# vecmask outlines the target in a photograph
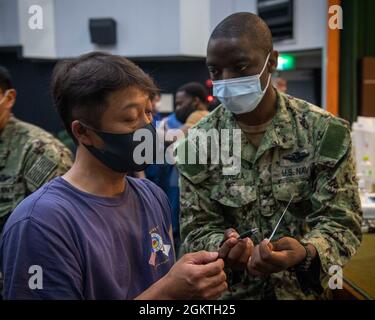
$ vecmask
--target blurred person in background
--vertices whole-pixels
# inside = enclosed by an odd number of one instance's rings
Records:
[[[22,200],[54,177],[62,175],[69,170],[72,164],[72,154],[67,148],[50,134],[38,127],[28,123],[18,120],[12,113],[12,109],[16,101],[17,92],[12,83],[10,74],[5,68],[0,66],[0,231],[1,231],[9,215]]]
[[[166,131],[172,129],[186,129],[184,126],[190,127],[199,121],[205,116],[209,114],[208,109],[207,98],[208,94],[206,88],[201,84],[197,82],[192,82],[184,85],[179,88],[176,93],[175,102],[175,112],[163,119],[160,123],[158,127]]]
[[[191,82],[180,87],[177,92],[175,101],[176,105],[176,109],[175,111],[176,117],[180,122],[184,124],[185,130],[190,128],[197,123],[204,117],[209,114],[208,109],[207,99],[208,93],[205,87],[201,84],[197,82]]]
[[[278,90],[283,93],[287,93],[288,88],[287,84],[287,80],[283,78],[279,77],[277,77],[273,79],[273,84],[276,88]]]
[[[161,94],[158,90],[151,98],[152,111],[153,119],[153,124],[156,128],[157,122],[162,120],[162,115],[160,114],[161,100]]]
[[[160,122],[158,126],[159,135],[164,137],[167,131],[170,135],[173,130],[181,130],[181,133],[186,134],[187,130],[197,123],[204,117],[209,114],[208,110],[207,99],[208,94],[204,86],[197,82],[191,82],[180,87],[177,91],[175,101],[175,112]],[[148,176],[162,188],[167,195],[172,208],[172,219],[173,233],[175,241],[176,249],[178,248],[180,236],[179,225],[179,199],[178,172],[175,166],[171,164],[166,163],[159,165],[152,165],[152,175]],[[177,134],[181,139],[184,135]],[[167,146],[173,143],[167,141]],[[173,142],[174,143],[179,139],[175,139]]]

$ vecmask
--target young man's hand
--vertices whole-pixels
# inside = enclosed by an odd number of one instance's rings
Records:
[[[256,276],[266,276],[270,274],[279,272],[295,266],[302,262],[306,256],[306,251],[300,242],[295,239],[287,237],[284,237],[277,241],[278,242],[271,243],[267,240],[262,241],[261,243],[254,248],[252,255],[247,264],[247,269],[250,274]],[[313,252],[313,259],[317,255],[316,250],[312,245],[309,249]]]
[[[175,264],[166,276],[170,284],[169,288],[170,292],[170,296],[174,299],[218,299],[227,288],[226,277],[224,270],[224,263],[222,259],[218,259],[218,253],[201,251],[201,252],[186,254]]]
[[[254,248],[254,244],[250,238],[240,239],[238,240],[239,235],[236,230],[232,229],[227,229],[224,234],[224,242],[219,250],[219,257],[225,261],[225,266],[234,270],[240,271],[245,269],[248,261],[251,255]]]
[[[223,260],[218,258],[218,252],[210,252],[203,251],[195,253],[190,253],[185,255],[179,260],[176,263],[166,275],[143,293],[136,299],[145,299],[149,300],[154,299],[168,300],[203,299],[209,300],[214,299],[218,299],[227,288],[226,275],[224,271],[224,264]]]

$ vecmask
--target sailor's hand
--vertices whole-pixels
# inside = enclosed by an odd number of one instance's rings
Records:
[[[222,245],[219,250],[219,257],[224,260],[226,267],[231,268],[235,270],[244,270],[249,259],[252,253],[254,246],[253,242],[250,238],[238,239],[239,235],[237,231],[233,229],[227,229],[224,234],[224,241]]]
[[[253,252],[247,263],[247,270],[251,275],[258,276],[266,276],[270,274],[279,272],[295,266],[301,263],[306,257],[306,251],[302,244],[298,240],[288,237],[284,237],[275,242],[271,243],[267,240],[263,240],[260,244],[255,247]]]

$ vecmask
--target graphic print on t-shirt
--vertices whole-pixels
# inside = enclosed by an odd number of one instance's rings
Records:
[[[151,256],[150,254],[149,264],[155,267],[157,267],[162,264],[167,263],[169,260],[169,253],[171,248],[171,244],[164,244],[163,240],[159,232],[158,231],[158,227],[155,227],[149,231],[151,243]]]

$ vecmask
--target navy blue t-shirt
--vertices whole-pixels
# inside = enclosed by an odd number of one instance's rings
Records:
[[[133,299],[166,274],[174,263],[175,257],[171,235],[171,210],[167,198],[161,189],[148,180],[127,177],[125,191],[116,198],[100,197],[80,191],[59,176],[48,183],[24,200],[14,211],[9,218],[3,230],[0,247],[0,264],[4,280],[3,295],[5,299]]]

